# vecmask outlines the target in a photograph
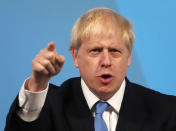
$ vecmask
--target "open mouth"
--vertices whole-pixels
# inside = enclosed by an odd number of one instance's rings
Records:
[[[111,77],[111,75],[103,75],[101,76],[103,79],[107,79]]]
[[[108,74],[104,74],[100,76],[100,81],[105,84],[110,83],[112,79],[112,75]]]

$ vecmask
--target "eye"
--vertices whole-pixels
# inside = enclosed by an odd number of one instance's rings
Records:
[[[94,56],[93,57],[97,56],[101,53],[103,49],[101,48],[94,48],[89,51],[90,56]]]
[[[119,57],[121,52],[120,51],[120,50],[113,48],[111,49],[109,49],[109,51],[112,56],[116,58]]]
[[[92,52],[101,52],[103,50],[100,48],[95,48],[90,51]]]
[[[109,52],[116,53],[120,51],[116,49],[109,49]]]

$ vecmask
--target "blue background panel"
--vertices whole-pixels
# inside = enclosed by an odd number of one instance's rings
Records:
[[[46,47],[47,43],[51,41],[55,41],[58,52],[66,57],[66,61],[60,74],[51,79],[52,83],[59,85],[65,80],[71,77],[79,76],[78,70],[74,67],[71,54],[68,50],[71,29],[76,19],[89,9],[96,7],[107,7],[117,11],[132,21],[133,23],[136,36],[135,46],[133,51],[132,64],[128,71],[128,78],[132,81],[143,85],[155,90],[168,94],[176,95],[176,89],[174,84],[176,71],[175,51],[176,47],[175,40],[176,20],[175,9],[176,2],[173,0],[149,0],[145,1],[137,0],[86,0],[88,1],[76,0],[72,1],[68,0],[61,1],[55,0],[29,0],[31,1],[23,0],[0,0],[0,54],[1,58],[0,69],[1,73],[0,78],[1,85],[0,100],[0,131],[4,129],[6,116],[12,102],[19,91],[24,80],[31,75],[31,61],[41,49]]]

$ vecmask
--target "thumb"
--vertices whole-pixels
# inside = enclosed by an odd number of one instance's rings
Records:
[[[56,49],[54,42],[50,42],[50,44],[49,42],[46,48],[48,51],[55,51]]]

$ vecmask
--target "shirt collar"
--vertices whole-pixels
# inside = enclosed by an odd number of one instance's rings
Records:
[[[125,79],[124,79],[119,90],[107,101],[116,112],[119,113],[122,101],[124,94],[126,83]],[[92,108],[96,102],[98,102],[100,99],[92,93],[82,78],[81,79],[81,84],[84,96],[86,100],[90,110],[91,108],[92,110]]]

